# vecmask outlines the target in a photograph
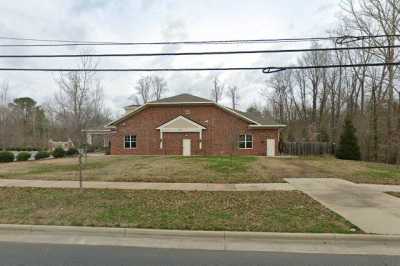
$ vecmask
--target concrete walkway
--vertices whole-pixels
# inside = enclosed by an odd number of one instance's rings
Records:
[[[392,191],[399,186],[391,186],[359,185],[345,180],[337,179],[292,178],[285,179],[297,189],[302,191],[328,208],[336,212],[367,233],[382,234],[391,234],[400,235],[400,199],[384,193],[384,191]]]
[[[278,190],[283,191],[290,191],[295,189],[290,184],[286,183],[271,183],[249,184],[223,184],[201,183],[160,183],[138,182],[110,182],[88,181],[83,183],[83,188],[110,189],[143,190],[163,190],[186,191],[274,191]],[[65,181],[31,180],[9,179],[0,179],[0,187],[27,187],[50,188],[79,188],[79,181]]]
[[[400,192],[400,185],[388,185],[370,184],[359,184],[357,185],[361,188],[365,188],[373,190],[380,192]]]

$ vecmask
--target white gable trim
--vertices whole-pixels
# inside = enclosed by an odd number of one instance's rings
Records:
[[[206,128],[195,122],[183,116],[179,116],[174,119],[164,124],[157,128],[157,130],[160,130],[160,149],[163,149],[163,133],[199,133],[199,148],[201,151],[202,147],[202,131],[206,129]],[[191,127],[179,128],[168,128],[168,126],[179,120],[182,120],[186,122],[191,125]]]
[[[185,128],[180,130],[195,130],[195,132],[198,132],[200,130],[205,130],[206,128],[187,118],[183,116],[179,116],[174,119],[164,124],[157,128],[158,130],[162,130],[165,132],[167,132],[167,130],[174,130],[176,129],[169,128],[167,127],[171,124],[179,120],[183,120],[186,122],[187,122],[193,126],[193,128]],[[191,131],[177,131],[180,132],[193,132]]]

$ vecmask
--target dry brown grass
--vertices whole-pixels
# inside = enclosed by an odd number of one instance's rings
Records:
[[[123,227],[169,229],[200,230],[258,231],[279,232],[345,233],[352,233],[352,228],[360,231],[344,219],[302,193],[294,191],[290,192],[193,192],[171,191],[131,191],[87,189],[82,192],[78,189],[0,188],[0,223],[15,224],[34,224],[57,225],[92,226]]]
[[[274,159],[260,158],[260,167],[264,168],[273,178],[339,178],[348,180],[352,182],[359,183],[393,184],[400,184],[400,167],[398,166],[379,163],[352,161],[338,160],[332,157],[303,157],[305,158],[283,159]]]
[[[283,182],[283,180],[278,178],[272,178],[261,169],[257,167],[258,158],[254,157],[232,157],[232,162],[230,157],[195,157],[187,158],[177,157],[155,156],[90,156],[84,167],[83,175],[85,180],[112,181],[161,182],[189,182],[222,183],[259,182]],[[16,163],[7,164],[4,168],[0,168],[0,178],[40,179],[51,180],[78,180],[78,166],[76,158],[64,158],[66,159],[49,160],[36,162]]]
[[[343,161],[328,157],[322,158],[312,157],[314,158],[304,158],[282,159],[274,159],[260,158],[260,166],[270,173],[273,176],[284,178],[293,178],[297,177],[308,178],[342,178],[359,172],[368,170],[368,165],[361,162]]]
[[[281,158],[274,159],[262,157],[192,157],[188,158],[156,156],[90,156],[84,167],[84,180],[163,182],[193,182],[216,183],[243,183],[272,182],[284,182],[283,178],[340,178],[359,183],[400,184],[400,168],[395,166],[375,163],[337,160],[331,157],[310,157],[285,159]],[[53,180],[78,180],[78,166],[76,158],[65,158],[67,159],[48,160],[33,162],[20,162],[0,165],[0,178],[42,179]]]

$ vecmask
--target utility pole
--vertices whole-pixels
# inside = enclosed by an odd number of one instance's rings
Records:
[[[83,181],[82,183],[83,180],[82,175],[82,160],[83,150],[81,149],[79,149],[79,186],[82,191],[83,187],[83,183],[82,185]]]

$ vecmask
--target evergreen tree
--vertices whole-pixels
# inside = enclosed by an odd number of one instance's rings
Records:
[[[361,159],[360,148],[358,144],[358,142],[356,134],[356,130],[353,125],[351,120],[348,116],[345,121],[345,126],[344,124],[343,132],[340,138],[340,141],[338,149],[336,153],[336,157],[339,159],[348,160],[359,160]]]

